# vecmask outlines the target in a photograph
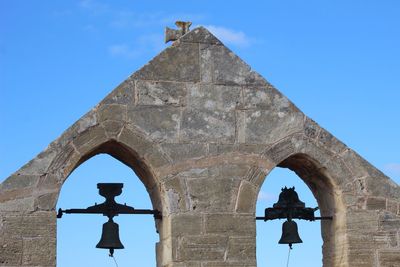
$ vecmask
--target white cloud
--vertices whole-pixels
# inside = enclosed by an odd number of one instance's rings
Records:
[[[134,58],[139,55],[139,53],[128,45],[126,44],[113,44],[115,45],[111,45],[108,50],[111,55],[117,57],[121,57],[125,58],[130,59]]]
[[[95,0],[82,0],[78,3],[80,7],[89,11],[92,13],[97,15],[98,14],[104,13],[110,11],[110,10],[109,6],[103,3],[99,2]]]
[[[267,193],[269,192],[260,191],[257,198],[260,201],[269,201],[277,199],[277,196],[275,194]]]
[[[211,25],[204,26],[223,42],[227,44],[230,44],[243,47],[249,46],[251,44],[251,40],[245,33],[241,31],[237,31],[223,27],[219,26]]]
[[[123,43],[110,45],[108,48],[109,54],[114,57],[116,57],[128,59],[132,59],[148,53],[152,54],[157,53],[164,49],[166,45],[164,44],[163,40],[163,36],[160,32],[156,34],[147,34],[138,36],[135,40],[134,44]]]
[[[136,13],[132,11],[128,10],[118,10],[113,13],[113,18],[110,23],[111,27],[119,29],[134,28],[147,28],[155,26],[172,26],[177,20],[190,21],[194,21],[201,20],[204,16],[200,14],[178,14],[180,13],[173,14],[169,14],[165,12],[140,13]]]
[[[384,168],[389,174],[396,175],[400,175],[400,163],[389,163],[384,166]]]

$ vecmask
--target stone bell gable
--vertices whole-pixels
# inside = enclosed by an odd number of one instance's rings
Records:
[[[265,178],[274,167],[290,168],[309,186],[318,202],[322,216],[333,216],[333,221],[324,221],[321,225],[324,245],[322,249],[324,266],[346,267],[369,266],[385,267],[398,266],[400,259],[400,187],[357,154],[305,115],[276,89],[227,48],[205,28],[199,27],[185,34],[116,88],[100,103],[75,123],[35,158],[13,174],[0,185],[0,266],[56,266],[56,203],[63,183],[75,168],[96,154],[107,153],[132,168],[146,187],[154,208],[162,211],[163,219],[155,223],[159,233],[159,241],[156,245],[157,267],[256,267],[256,240],[255,207],[259,190]]]

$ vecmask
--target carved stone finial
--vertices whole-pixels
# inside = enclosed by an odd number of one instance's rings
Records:
[[[169,42],[170,41],[175,41],[188,32],[189,32],[189,29],[192,24],[192,22],[176,21],[175,24],[179,29],[177,30],[171,29],[168,27],[166,27],[165,32],[165,43]]]

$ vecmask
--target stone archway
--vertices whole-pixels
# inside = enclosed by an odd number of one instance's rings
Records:
[[[0,260],[0,266],[55,266],[55,205],[62,183],[79,164],[99,153],[108,153],[134,169],[146,187],[155,208],[162,210],[163,218],[158,228],[161,242],[157,245],[157,265],[163,267],[219,267],[256,266],[255,247],[256,236],[254,214],[257,194],[268,172],[277,166],[293,169],[312,190],[321,208],[322,215],[333,215],[335,220],[323,224],[324,248],[324,266],[346,267],[369,266],[381,267],[394,265],[399,262],[400,187],[310,119],[276,89],[227,48],[207,30],[201,27],[188,32],[116,88],[98,105],[74,124],[45,150],[2,183],[0,189]]]
[[[310,189],[318,203],[321,211],[321,216],[334,216],[334,221],[322,221],[321,226],[323,245],[323,260],[324,266],[347,266],[348,262],[348,252],[346,231],[347,225],[346,214],[347,210],[341,186],[343,180],[337,180],[337,177],[341,177],[351,179],[351,175],[349,171],[345,166],[342,170],[331,168],[342,164],[341,159],[335,157],[332,152],[321,146],[316,145],[315,140],[311,139],[303,134],[298,133],[289,136],[281,140],[264,151],[262,157],[273,163],[269,169],[261,168],[255,165],[246,180],[251,181],[243,183],[238,195],[238,206],[242,207],[242,212],[254,213],[257,200],[258,193],[269,172],[276,167],[288,168],[296,173]],[[240,203],[250,199],[254,202],[247,204],[247,209]]]

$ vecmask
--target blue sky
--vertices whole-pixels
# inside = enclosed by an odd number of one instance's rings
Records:
[[[175,20],[191,20],[193,24],[206,26],[230,48],[290,99],[306,114],[400,184],[400,123],[400,15],[400,3],[394,0],[310,1],[227,1],[118,1],[83,0],[79,1],[41,1],[1,0],[0,5],[0,174],[0,182],[36,155],[133,72],[141,67],[168,45],[163,44],[164,26],[174,27]],[[145,193],[136,199],[126,199],[134,206],[144,208],[150,205],[143,187],[127,177],[133,174],[121,164],[104,155],[88,161],[74,172],[64,186],[59,202],[63,208],[92,205],[97,195],[95,184],[100,180],[99,175],[108,174],[107,178],[125,182],[125,193],[139,189]],[[281,186],[297,183],[299,179],[292,179],[290,173],[278,170],[269,176],[262,189],[263,195],[258,206],[266,206],[274,202]],[[260,243],[261,230],[273,226],[257,223],[259,266],[279,266],[267,260],[276,258],[277,264],[285,262],[287,250],[274,243],[268,244]],[[103,251],[94,248],[100,233],[93,231],[93,237],[79,249],[66,246],[59,250],[59,266],[79,266],[62,258],[61,253],[101,253],[86,258],[93,259],[106,255]],[[154,243],[157,238],[151,220],[141,224],[149,225],[149,239],[149,250],[154,253]],[[316,239],[295,247],[303,247],[309,252],[320,251],[320,242]],[[64,230],[62,241],[72,234],[67,231],[77,228],[60,221],[59,228]],[[299,188],[301,198],[311,207],[313,200],[305,188]],[[76,186],[86,190],[93,190],[93,194],[76,198]],[[101,229],[104,218],[98,218],[98,222],[89,223],[87,233],[91,233],[90,228]],[[99,172],[96,167],[106,163],[110,172]],[[119,221],[120,228],[138,218],[126,219]],[[150,261],[140,266],[154,266],[153,256],[146,256]],[[302,258],[299,252],[293,251],[291,261]],[[83,219],[76,216],[65,220],[83,223]],[[121,258],[120,266],[125,266],[122,251],[116,255]],[[308,266],[321,266],[317,258],[315,263],[307,262]],[[261,250],[271,252],[274,257],[262,254]],[[133,240],[130,246],[144,247]],[[275,253],[273,249],[282,249],[282,254]],[[110,266],[109,258],[101,258]]]

